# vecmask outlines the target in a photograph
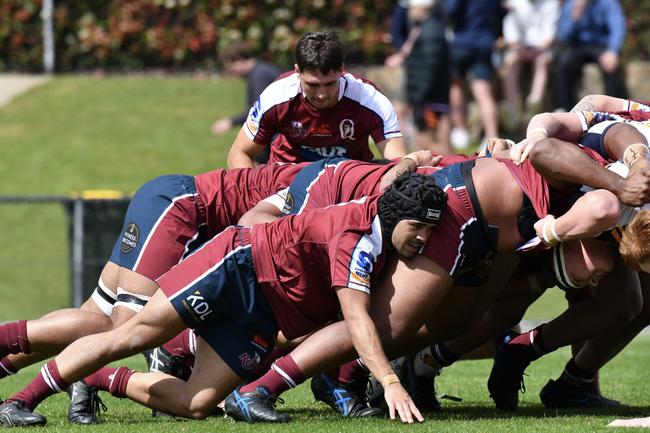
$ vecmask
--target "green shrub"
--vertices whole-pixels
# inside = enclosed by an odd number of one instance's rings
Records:
[[[164,68],[214,68],[218,50],[233,40],[246,40],[261,56],[280,65],[289,66],[293,63],[292,50],[298,37],[306,31],[332,27],[339,29],[349,49],[349,61],[374,63],[382,61],[390,47],[387,41],[387,26],[393,2],[385,0],[347,2],[343,0],[318,0],[307,2],[292,0],[266,0],[255,2],[234,0],[80,0],[76,1],[56,1],[54,16],[56,59],[57,70],[62,71],[102,68],[113,69]],[[3,0],[0,10],[0,65],[5,69],[40,69],[42,52],[40,10],[43,0]]]

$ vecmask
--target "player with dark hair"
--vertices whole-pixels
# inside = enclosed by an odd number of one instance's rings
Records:
[[[32,411],[42,400],[84,377],[88,384],[172,414],[193,418],[204,418],[272,350],[278,329],[288,338],[304,335],[335,317],[340,308],[358,352],[374,374],[392,385],[385,394],[392,417],[396,411],[404,422],[423,419],[395,377],[383,350],[374,324],[368,312],[370,290],[383,266],[386,253],[392,251],[404,257],[411,257],[422,247],[445,207],[446,197],[430,177],[417,174],[404,174],[383,194],[249,228],[229,227],[156,281],[159,288],[140,313],[114,330],[80,338],[44,366],[32,383],[0,405],[0,421],[5,425],[43,425],[47,420]],[[100,368],[108,363],[165,342],[188,326],[200,336],[195,366],[188,382],[160,373],[136,373],[126,368]]]
[[[434,316],[434,311],[450,293],[451,286],[480,286],[486,280],[494,253],[511,251],[526,239],[535,237],[533,223],[551,209],[556,212],[566,209],[579,185],[568,185],[561,189],[552,188],[529,164],[517,168],[512,162],[484,159],[463,161],[441,169],[424,168],[448,194],[448,207],[421,253],[406,263],[393,263],[394,273],[380,285],[373,315],[393,355],[400,355],[404,349],[402,339],[409,341],[420,326]],[[226,410],[232,417],[250,422],[273,419],[280,416],[268,405],[262,418],[244,410],[246,405],[238,404],[244,394],[249,402],[262,400],[258,387],[273,397],[303,381],[309,375],[335,365],[350,356],[350,342],[339,325],[334,324],[310,337],[290,354],[278,361],[266,375],[231,395],[226,402]],[[378,186],[377,168],[364,167],[360,162],[325,162],[305,167],[292,183],[289,208],[294,212],[302,212],[311,205],[329,205],[345,193],[349,199],[357,191]],[[364,413],[357,397],[334,379],[318,381],[331,384],[317,390],[317,396],[345,415]],[[604,272],[607,267],[588,268],[582,275],[573,277],[583,283],[590,281],[596,272]],[[584,249],[572,248],[571,255],[573,263],[579,262]],[[294,193],[293,186],[299,182],[306,187],[301,195]],[[299,366],[290,370],[283,368],[286,362]],[[337,404],[337,396],[346,403]]]
[[[228,155],[228,167],[252,167],[254,158],[262,152],[266,146],[270,146],[270,162],[285,162],[314,161],[329,157],[340,157],[368,161],[373,158],[368,141],[371,137],[385,158],[391,159],[405,155],[406,148],[395,112],[391,103],[371,82],[344,71],[344,49],[337,33],[330,30],[303,34],[296,45],[294,70],[283,75],[265,89],[250,110],[248,117],[233,144]]]

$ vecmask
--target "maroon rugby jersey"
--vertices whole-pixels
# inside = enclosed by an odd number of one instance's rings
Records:
[[[379,165],[372,163],[350,160],[345,160],[327,167],[309,188],[307,195],[300,212],[358,199],[364,196],[378,194],[380,181],[386,173],[397,164],[398,160],[386,165]],[[456,155],[444,156],[440,163],[434,167],[418,167],[417,172],[423,174],[430,174],[451,164],[465,160],[470,157]]]
[[[538,173],[527,158],[520,166],[515,165],[511,160],[505,159],[499,159],[506,165],[526,196],[530,199],[537,215],[540,219],[549,214],[557,216],[563,215],[573,204],[582,185],[574,184],[569,184],[566,188],[560,189],[550,187],[547,182],[539,172]],[[607,166],[607,161],[594,150],[578,145],[578,147],[600,165]]]
[[[305,334],[335,318],[340,308],[334,287],[347,287],[368,293],[384,264],[384,247],[379,219],[377,215],[378,195],[355,201],[282,218],[272,223],[253,226],[251,236],[252,252],[257,279],[273,311],[279,326],[287,338],[291,339]]]
[[[250,110],[243,128],[250,139],[261,145],[271,145],[271,153],[269,162],[289,162],[314,161],[329,157],[345,157],[358,160],[368,161],[374,158],[367,142],[370,136],[376,143],[392,138],[402,136],[394,109],[389,99],[378,90],[371,82],[348,73],[342,75],[339,82],[339,101],[334,106],[324,109],[315,109],[304,97],[297,74],[289,71],[267,87]]]
[[[243,215],[260,201],[284,188],[288,187],[295,176],[307,163],[302,164],[266,164],[255,168],[227,169],[220,169],[195,176],[197,191],[205,207],[208,229],[211,236],[219,232],[228,226],[236,224]]]

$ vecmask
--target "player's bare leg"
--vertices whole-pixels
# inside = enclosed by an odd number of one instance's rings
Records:
[[[172,376],[161,373],[135,373],[130,379],[126,388],[126,397],[152,408],[182,417],[202,419],[210,415],[219,402],[223,400],[242,380],[204,340],[199,337],[196,359],[192,373],[188,381],[186,382]]]

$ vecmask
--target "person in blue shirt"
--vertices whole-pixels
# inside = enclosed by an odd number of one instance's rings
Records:
[[[553,90],[555,107],[567,111],[577,102],[577,90],[582,74],[584,63],[597,62],[603,74],[606,95],[624,98],[626,93],[620,66],[620,53],[626,33],[624,16],[619,0],[569,0],[564,3],[558,23],[556,38],[559,50],[556,57]]]
[[[450,50],[452,66],[452,83],[450,97],[452,123],[454,127],[452,134],[452,144],[460,148],[467,144],[468,139],[467,126],[464,113],[465,105],[463,90],[461,84],[467,73],[471,72],[470,88],[479,108],[482,120],[484,137],[489,138],[498,137],[498,120],[496,103],[492,93],[492,83],[494,76],[494,68],[492,64],[492,56],[496,38],[501,28],[501,23],[506,11],[501,5],[501,0],[445,0],[446,14],[454,33],[453,37],[450,42]]]

